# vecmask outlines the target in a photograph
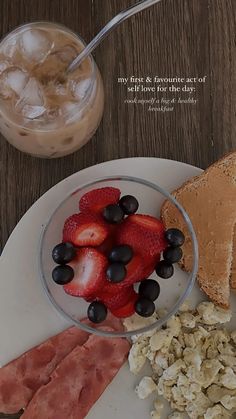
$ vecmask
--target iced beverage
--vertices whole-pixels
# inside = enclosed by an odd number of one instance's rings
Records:
[[[79,68],[72,73],[68,74],[66,72],[68,65],[84,47],[83,41],[75,34],[66,28],[58,24],[42,22],[29,24],[19,27],[4,38],[0,44],[0,131],[11,144],[22,151],[38,157],[54,158],[64,156],[75,151],[84,145],[92,136],[98,127],[103,113],[104,101],[104,94],[102,80],[96,64],[91,57],[83,61]]]

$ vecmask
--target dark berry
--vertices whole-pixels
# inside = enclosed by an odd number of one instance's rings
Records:
[[[64,285],[67,284],[72,281],[72,280],[74,276],[74,271],[71,266],[67,265],[60,265],[62,266],[57,266],[53,269],[52,274],[53,281],[60,285]]]
[[[87,310],[87,315],[90,321],[94,323],[99,323],[105,320],[107,316],[107,309],[105,305],[101,302],[97,301],[93,301],[89,306]]]
[[[66,243],[61,243],[55,246],[52,252],[52,257],[56,264],[66,264],[75,258],[76,254],[76,251],[73,245],[69,242],[64,242]]]
[[[165,233],[165,237],[169,244],[173,247],[178,247],[183,245],[185,240],[185,236],[184,235],[180,230],[175,228],[170,228],[172,229],[168,229]]]
[[[155,306],[154,302],[149,299],[144,297],[140,297],[136,302],[135,305],[135,309],[136,313],[143,317],[150,317],[155,311]]]
[[[183,253],[182,249],[179,247],[169,247],[164,250],[163,255],[164,260],[170,263],[175,263],[180,261],[182,257]]]
[[[140,283],[138,291],[140,296],[151,300],[154,301],[159,297],[160,291],[160,287],[157,281],[156,281],[152,279],[146,279]]]
[[[128,195],[126,195],[121,198],[119,202],[120,207],[121,207],[125,214],[129,215],[133,214],[138,210],[139,204],[137,200],[134,196]]]
[[[118,263],[113,263],[108,266],[106,273],[109,280],[114,283],[118,283],[124,280],[126,275],[127,271],[124,265],[125,264],[120,263],[116,262]]]
[[[116,204],[112,204],[105,207],[105,209],[103,211],[103,216],[105,220],[109,223],[116,224],[120,223],[123,219],[124,217],[124,213],[120,206]]]
[[[128,245],[120,245],[115,247],[110,251],[109,258],[110,262],[120,262],[124,264],[128,264],[131,260],[133,256],[133,252],[132,248]]]
[[[162,278],[167,279],[173,276],[174,270],[174,268],[172,264],[164,260],[163,260],[159,262],[156,267],[156,272],[158,276]]]

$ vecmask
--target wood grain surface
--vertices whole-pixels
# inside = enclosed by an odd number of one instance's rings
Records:
[[[103,77],[105,88],[106,102],[103,120],[95,136],[83,149],[68,157],[54,160],[41,160],[19,153],[0,136],[0,244],[2,248],[14,227],[25,212],[45,191],[64,178],[81,169],[100,162],[118,158],[137,156],[153,156],[179,160],[205,168],[211,163],[228,151],[236,150],[236,0],[163,0],[161,3],[123,23],[116,31],[112,33],[96,51],[94,55]],[[131,0],[0,0],[0,34],[4,35],[16,26],[28,21],[46,20],[60,22],[77,32],[88,42],[110,18],[123,8],[135,3]],[[189,77],[206,76],[206,83],[198,88],[196,95],[198,101],[195,106],[187,105],[177,107],[172,113],[150,112],[144,107],[124,104],[126,93],[125,87],[117,83],[117,77],[127,77],[132,75],[170,77],[178,76]]]

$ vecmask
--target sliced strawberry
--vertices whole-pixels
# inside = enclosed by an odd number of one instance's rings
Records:
[[[131,286],[121,290],[118,291],[120,292],[112,292],[111,288],[110,291],[106,290],[102,291],[100,295],[99,300],[103,302],[109,309],[115,309],[119,308],[123,306],[135,296],[136,294],[132,286]]]
[[[155,266],[157,265],[149,265],[145,267],[144,265],[143,270],[143,279],[148,279],[150,275],[151,276],[152,275],[155,269]]]
[[[91,294],[83,298],[88,302],[92,302],[98,300],[97,295],[95,294]]]
[[[90,213],[78,213],[80,214],[75,214],[69,217],[65,222],[63,230],[63,241],[72,243],[76,246],[97,246],[104,242],[107,237],[109,233],[109,229],[105,222],[98,215]]]
[[[119,284],[120,285],[122,285],[126,287],[131,285],[135,283],[135,282],[139,282],[143,277],[143,258],[139,255],[135,255],[130,262],[126,265],[127,273],[124,281]]]
[[[97,247],[97,251],[98,250],[105,255],[108,256],[112,249],[115,245],[115,241],[114,236],[113,236],[109,234],[107,238],[105,240],[101,245]]]
[[[125,289],[130,286],[137,282],[139,282],[144,279],[143,274],[143,268],[142,257],[139,255],[135,255],[130,262],[126,265],[127,273],[125,278],[122,282],[118,283],[113,283],[107,280],[102,292],[107,292],[114,295],[115,293],[119,293],[121,290]]]
[[[150,263],[149,263],[145,266],[144,264],[143,268],[143,278],[145,279],[150,277],[155,270],[155,268],[157,264],[160,260],[160,255],[159,253],[156,257],[152,258],[151,257]]]
[[[103,188],[95,189],[88,192],[84,195],[82,197],[79,202],[79,207],[80,211],[86,212],[89,211],[96,212],[101,212],[107,205],[111,204],[115,204],[119,201],[121,193],[119,189],[118,188],[110,187],[105,187]]]
[[[75,296],[88,297],[92,295],[96,295],[103,287],[106,280],[105,277],[105,272],[107,264],[107,260],[106,257],[95,249],[91,248],[81,248],[77,253],[77,257],[69,264],[74,270],[74,276],[73,280],[69,283],[63,286],[66,293]]]
[[[126,305],[117,309],[112,309],[110,310],[112,314],[116,317],[120,318],[124,318],[129,317],[135,313],[135,303],[137,300],[138,296],[139,295],[135,293],[135,295],[129,301]]]
[[[165,231],[164,226],[161,221],[154,217],[147,215],[136,214],[128,217],[121,225],[117,235],[117,244],[127,244],[131,246],[136,253],[140,253],[145,257],[149,256],[153,257],[159,254],[167,247],[167,243],[164,235]]]

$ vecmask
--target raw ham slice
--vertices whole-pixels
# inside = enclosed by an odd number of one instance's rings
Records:
[[[78,346],[65,358],[61,362],[52,374],[50,382],[39,389],[27,407],[21,419],[40,419],[44,418],[51,419],[84,419],[94,404],[104,391],[107,386],[112,380],[126,360],[130,346],[127,340],[122,338],[105,338],[92,335],[82,347]]]
[[[15,413],[26,407],[36,391],[42,386],[49,382],[51,374],[58,364],[64,358],[78,345],[83,345],[89,337],[88,333],[75,327],[71,327],[30,350],[0,369],[0,412],[9,413]],[[121,330],[121,321],[109,315],[108,318],[102,325],[111,327],[115,330]],[[88,325],[94,327],[94,325],[86,319],[83,321]]]
[[[72,327],[49,339],[40,345],[28,351],[18,358],[0,369],[0,412],[9,413],[15,413],[26,406],[33,396],[36,391],[43,385],[47,383],[51,374],[60,361],[74,349],[78,345],[82,345],[87,341],[89,334],[75,327]]]

